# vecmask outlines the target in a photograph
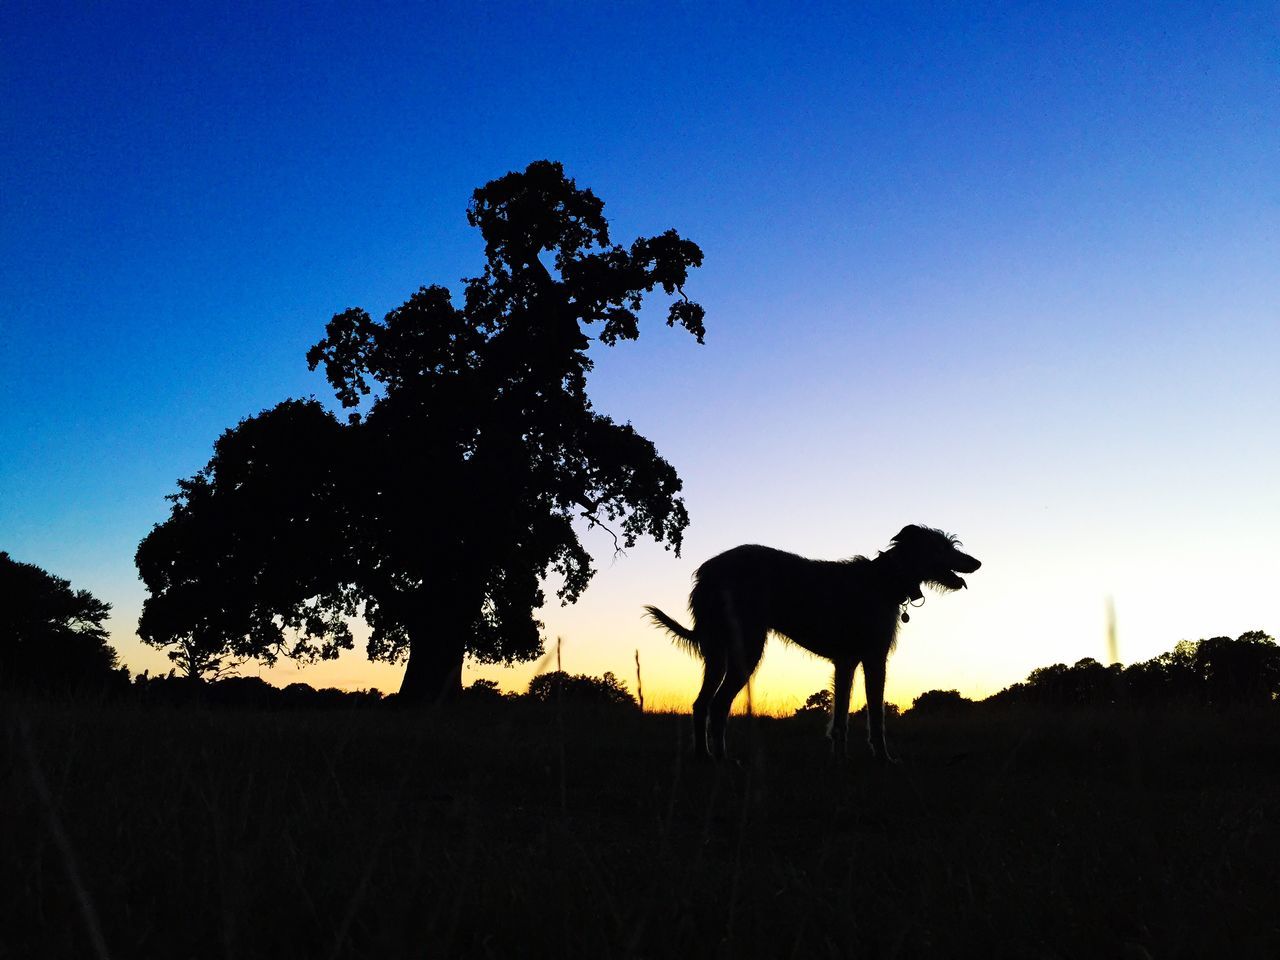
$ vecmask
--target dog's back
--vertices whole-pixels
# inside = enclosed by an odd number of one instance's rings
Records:
[[[770,630],[825,656],[827,644],[818,639],[847,622],[864,603],[864,585],[868,561],[862,557],[841,561],[815,560],[770,547],[752,544],[737,547],[711,558],[698,568],[690,602],[697,636],[713,643],[728,632],[756,637]],[[897,605],[886,605],[886,616],[892,619]]]

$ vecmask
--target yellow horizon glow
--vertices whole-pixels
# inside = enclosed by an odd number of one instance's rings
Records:
[[[686,624],[692,572],[706,559],[742,542],[764,543],[822,560],[876,553],[905,522],[927,523],[957,534],[984,566],[969,578],[969,589],[942,596],[926,590],[926,602],[901,629],[889,666],[885,699],[906,709],[926,689],[953,689],[976,700],[1022,680],[1035,668],[1089,658],[1109,660],[1107,602],[1114,598],[1119,661],[1128,664],[1158,656],[1181,640],[1239,634],[1252,629],[1280,632],[1280,596],[1271,583],[1274,532],[1280,529],[1280,515],[1263,476],[1244,471],[1228,516],[1182,509],[1183,522],[1167,523],[1179,506],[1166,492],[1113,488],[1109,499],[1090,500],[1095,490],[1034,494],[1011,482],[979,501],[978,488],[995,477],[969,476],[958,492],[886,487],[871,499],[884,505],[871,516],[858,512],[834,523],[821,510],[835,495],[799,487],[787,501],[780,494],[732,487],[733,464],[720,464],[712,477],[693,472],[685,494],[693,517],[680,558],[648,542],[615,557],[607,537],[583,532],[583,543],[595,552],[597,574],[576,605],[561,607],[553,600],[538,613],[550,651],[561,637],[560,661],[566,672],[599,676],[610,670],[635,693],[635,655],[639,651],[646,703],[688,710],[701,682],[701,664],[644,619],[643,606],[653,603]],[[831,682],[831,664],[772,637],[752,683],[756,712],[790,712]],[[267,670],[250,663],[242,671],[281,686],[293,683],[395,692],[404,666],[367,662],[359,629],[355,649],[334,660],[304,667],[286,660]],[[112,641],[131,670],[169,671],[164,653],[143,646],[134,634],[142,587],[135,582],[135,604],[116,604]],[[535,673],[554,668],[554,657],[512,667],[465,665],[464,682],[491,678],[505,691],[523,692]],[[865,701],[860,676],[854,687],[853,708]],[[761,511],[758,502],[786,503],[787,510]]]
[[[1136,552],[1129,561],[1091,568],[1058,553],[1033,556],[1016,565],[1000,561],[1006,550],[973,542],[970,546],[985,565],[969,579],[971,589],[948,595],[931,594],[902,629],[889,665],[886,699],[904,709],[925,689],[953,689],[976,700],[1024,679],[1033,668],[1090,657],[1108,662],[1107,597],[1115,595],[1119,660],[1126,664],[1145,660],[1172,648],[1179,640],[1263,629],[1274,633],[1280,620],[1280,602],[1265,582],[1265,565],[1247,548],[1217,558],[1213,570],[1178,565],[1177,557],[1152,570],[1150,556],[1158,544]],[[577,605],[542,609],[549,652],[540,661],[507,667],[465,664],[464,683],[490,678],[506,692],[523,692],[534,675],[556,668],[555,643],[560,638],[560,665],[569,673],[599,676],[609,670],[636,693],[635,657],[638,650],[646,707],[654,712],[687,712],[701,682],[701,664],[642,618],[642,605],[652,601],[685,623],[688,577],[698,563],[648,546],[600,567],[599,575]],[[753,711],[762,715],[790,714],[814,692],[830,686],[830,663],[773,637],[752,683]],[[299,681],[318,688],[398,690],[404,666],[367,662],[359,631],[356,648],[336,660],[303,666],[284,659],[271,669],[247,663],[241,675],[257,675],[280,687]],[[169,671],[165,657],[118,628],[112,641],[132,670]],[[850,709],[866,702],[859,672]],[[1183,569],[1181,583],[1168,581],[1173,569]],[[745,709],[745,694],[735,709]],[[1255,551],[1265,550],[1260,537]]]

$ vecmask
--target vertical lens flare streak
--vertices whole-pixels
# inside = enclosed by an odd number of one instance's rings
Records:
[[[1113,665],[1120,663],[1116,622],[1114,597],[1108,596],[1106,600],[1106,632],[1108,663]]]

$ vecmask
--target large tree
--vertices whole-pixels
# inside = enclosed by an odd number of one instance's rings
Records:
[[[576,600],[595,572],[574,524],[603,528],[620,548],[647,536],[678,551],[688,521],[676,472],[643,435],[595,411],[586,393],[592,336],[606,346],[638,338],[640,304],[658,287],[671,299],[665,321],[703,339],[703,309],[683,294],[688,271],[702,262],[699,248],[672,230],[622,246],[612,242],[600,199],[565,176],[559,163],[539,161],[476,189],[466,216],[485,241],[485,269],[466,283],[460,304],[443,286],[423,287],[379,322],[359,308],[335,315],[307,357],[311,368],[322,367],[348,417],[342,424],[315,402],[291,401],[244,422],[220,438],[212,461],[173,496],[173,514],[141,543],[137,564],[150,592],[139,630],[145,640],[161,647],[186,643],[209,655],[329,657],[352,642],[346,622],[358,609],[371,628],[370,658],[408,662],[400,694],[409,699],[433,699],[457,692],[466,655],[487,663],[533,659],[542,650],[538,609],[550,576],[562,603]]]
[[[108,645],[105,623],[112,607],[85,590],[73,590],[69,582],[33,564],[14,561],[7,552],[0,552],[0,687],[45,690],[62,690],[103,686],[128,680],[119,669],[116,651]]]

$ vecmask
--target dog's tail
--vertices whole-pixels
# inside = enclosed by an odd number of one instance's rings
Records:
[[[657,607],[650,605],[645,607],[649,619],[656,625],[670,633],[677,644],[690,653],[701,657],[702,652],[694,630],[687,629]]]

